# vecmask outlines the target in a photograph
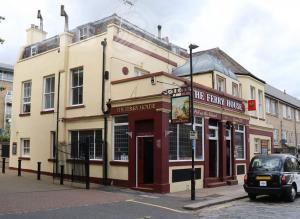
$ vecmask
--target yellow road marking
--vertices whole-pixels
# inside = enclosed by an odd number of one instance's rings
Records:
[[[141,204],[155,207],[171,211],[178,213],[186,213],[186,212],[170,208],[158,205],[148,203],[137,201],[130,199],[125,201],[130,202]]]

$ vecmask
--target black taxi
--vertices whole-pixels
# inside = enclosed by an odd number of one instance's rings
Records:
[[[260,155],[253,157],[250,163],[248,172],[244,177],[244,188],[248,195],[251,200],[256,199],[256,196],[260,195],[283,196],[288,201],[293,202],[300,191],[300,166],[299,162],[295,156],[284,154],[273,154],[269,155]]]

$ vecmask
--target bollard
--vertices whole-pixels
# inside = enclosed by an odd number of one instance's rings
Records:
[[[41,162],[37,162],[38,167],[37,168],[37,180],[40,180],[41,170]]]
[[[60,185],[63,185],[64,177],[64,165],[61,165],[60,168],[61,168],[60,175]]]
[[[86,174],[85,179],[86,177],[85,181],[86,179],[86,189],[90,189],[90,176],[89,161],[89,154],[86,154],[85,157],[85,176]]]
[[[21,160],[19,158],[18,163],[18,176],[21,176]]]
[[[74,170],[72,168],[71,173],[71,182],[75,181],[74,180]]]
[[[5,158],[3,158],[2,165],[2,173],[5,173]]]

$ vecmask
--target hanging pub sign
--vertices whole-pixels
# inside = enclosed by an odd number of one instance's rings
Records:
[[[256,100],[248,100],[248,111],[255,111],[256,109]]]
[[[190,96],[188,95],[184,95],[186,96],[176,96],[172,97],[171,102],[171,122],[174,123],[189,123],[190,121]]]

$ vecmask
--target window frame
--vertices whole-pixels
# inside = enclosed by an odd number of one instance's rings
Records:
[[[262,118],[264,117],[263,114],[264,114],[263,109],[263,91],[259,89],[258,90],[258,117]]]
[[[70,105],[73,106],[83,105],[83,101],[84,97],[83,98],[83,93],[84,85],[83,87],[84,81],[84,70],[82,66],[81,67],[77,67],[70,70]],[[73,103],[74,90],[76,89],[81,90],[82,94],[82,101],[81,103]],[[77,71],[78,75],[80,72],[82,75],[82,84],[80,85],[73,86],[73,79],[74,75]],[[79,75],[78,77],[78,85],[79,83]],[[79,94],[77,98],[78,100],[79,98]],[[79,102],[79,100],[77,101]]]
[[[270,114],[271,112],[271,101],[269,97],[265,97],[266,111],[266,113]]]
[[[30,138],[21,138],[21,157],[26,157],[26,158],[30,157],[30,142]],[[28,142],[29,142],[29,145],[26,146],[27,148],[26,150],[29,151],[25,153],[25,143],[24,145],[25,141]]]
[[[46,76],[45,76],[43,80],[44,81],[43,86],[43,108],[42,106],[43,111],[53,110],[54,109],[55,95],[55,74],[50,75]],[[53,99],[52,102],[53,106],[53,107],[48,108],[47,109],[45,105],[46,95],[50,95],[50,101],[52,97]],[[50,92],[48,93],[46,93],[46,84],[48,79],[50,79]],[[51,80],[53,77],[53,81],[54,85],[53,86],[54,90],[52,92],[51,87]],[[53,94],[53,97],[52,96]]]
[[[239,87],[237,83],[233,82],[232,83],[232,95],[238,97],[239,97],[239,88],[237,87]]]
[[[223,77],[219,75],[216,75],[216,90],[218,90],[218,91],[226,93],[226,78]],[[220,82],[223,82],[224,83],[224,87],[222,88],[225,90],[220,90],[219,87]]]
[[[22,84],[22,95],[21,110],[22,113],[26,113],[31,113],[31,101],[32,81],[30,80],[26,80],[28,81],[23,81]],[[29,92],[25,92],[25,84],[29,84],[30,85],[29,88]],[[27,111],[25,112],[24,109],[24,105],[29,105],[29,111],[27,112]],[[29,96],[26,96],[25,98],[25,93],[29,93]],[[29,101],[25,101],[25,99],[29,99]]]
[[[103,140],[103,132],[101,128],[95,128],[97,129],[90,128],[92,129],[83,129],[73,130],[69,130],[69,145],[73,144],[72,143],[72,132],[77,132],[77,143],[78,143],[77,147],[77,151],[78,155],[79,153],[80,132],[89,131],[93,131],[93,135],[94,153],[93,152],[94,156],[93,158],[90,158],[90,152],[89,155],[89,160],[96,161],[102,161],[103,159],[103,141],[101,147],[102,153],[102,158],[95,158],[96,156],[96,131],[101,131],[101,139]],[[70,159],[78,159],[73,157],[72,156],[72,147],[71,145],[70,152]],[[89,146],[90,148],[90,145]]]
[[[244,149],[243,158],[237,158],[236,156],[236,160],[246,160],[246,142],[245,129],[244,125],[240,124],[236,124],[235,127],[235,134],[238,133],[243,133],[243,147]],[[236,146],[235,149],[236,151]]]
[[[201,127],[202,143],[201,141],[202,158],[196,158],[196,153],[197,155],[196,149],[194,155],[194,159],[198,161],[204,161],[205,157],[204,150],[204,118],[202,117],[194,117],[194,122],[195,120],[194,126],[195,124],[195,129],[196,131],[196,127]],[[169,162],[183,162],[190,161],[190,159],[180,159],[179,148],[180,140],[179,142],[180,136],[180,131],[179,133],[180,128],[179,125],[181,124],[176,124],[176,134],[177,132],[176,139],[176,150],[177,154],[176,155],[177,159],[176,160],[172,159],[173,160],[169,159],[169,157],[168,155]],[[201,123],[196,123],[196,118],[201,118]],[[189,124],[184,124],[187,125],[191,125],[191,123],[187,123]],[[171,122],[170,120],[169,123]],[[170,153],[169,151],[168,154]],[[197,146],[196,147],[197,149]]]
[[[127,126],[128,131],[129,129],[129,125],[128,116],[127,114],[123,114],[121,115],[117,115],[113,117],[112,132],[112,159],[113,161],[124,162],[128,162],[129,160],[129,139],[128,132],[127,134],[126,132],[128,141],[127,148],[127,159],[116,159],[115,156],[115,126]],[[116,123],[115,119],[118,117],[124,117],[122,116],[127,116],[127,122],[120,123]]]
[[[254,153],[261,154],[261,139],[259,138],[254,138]]]

